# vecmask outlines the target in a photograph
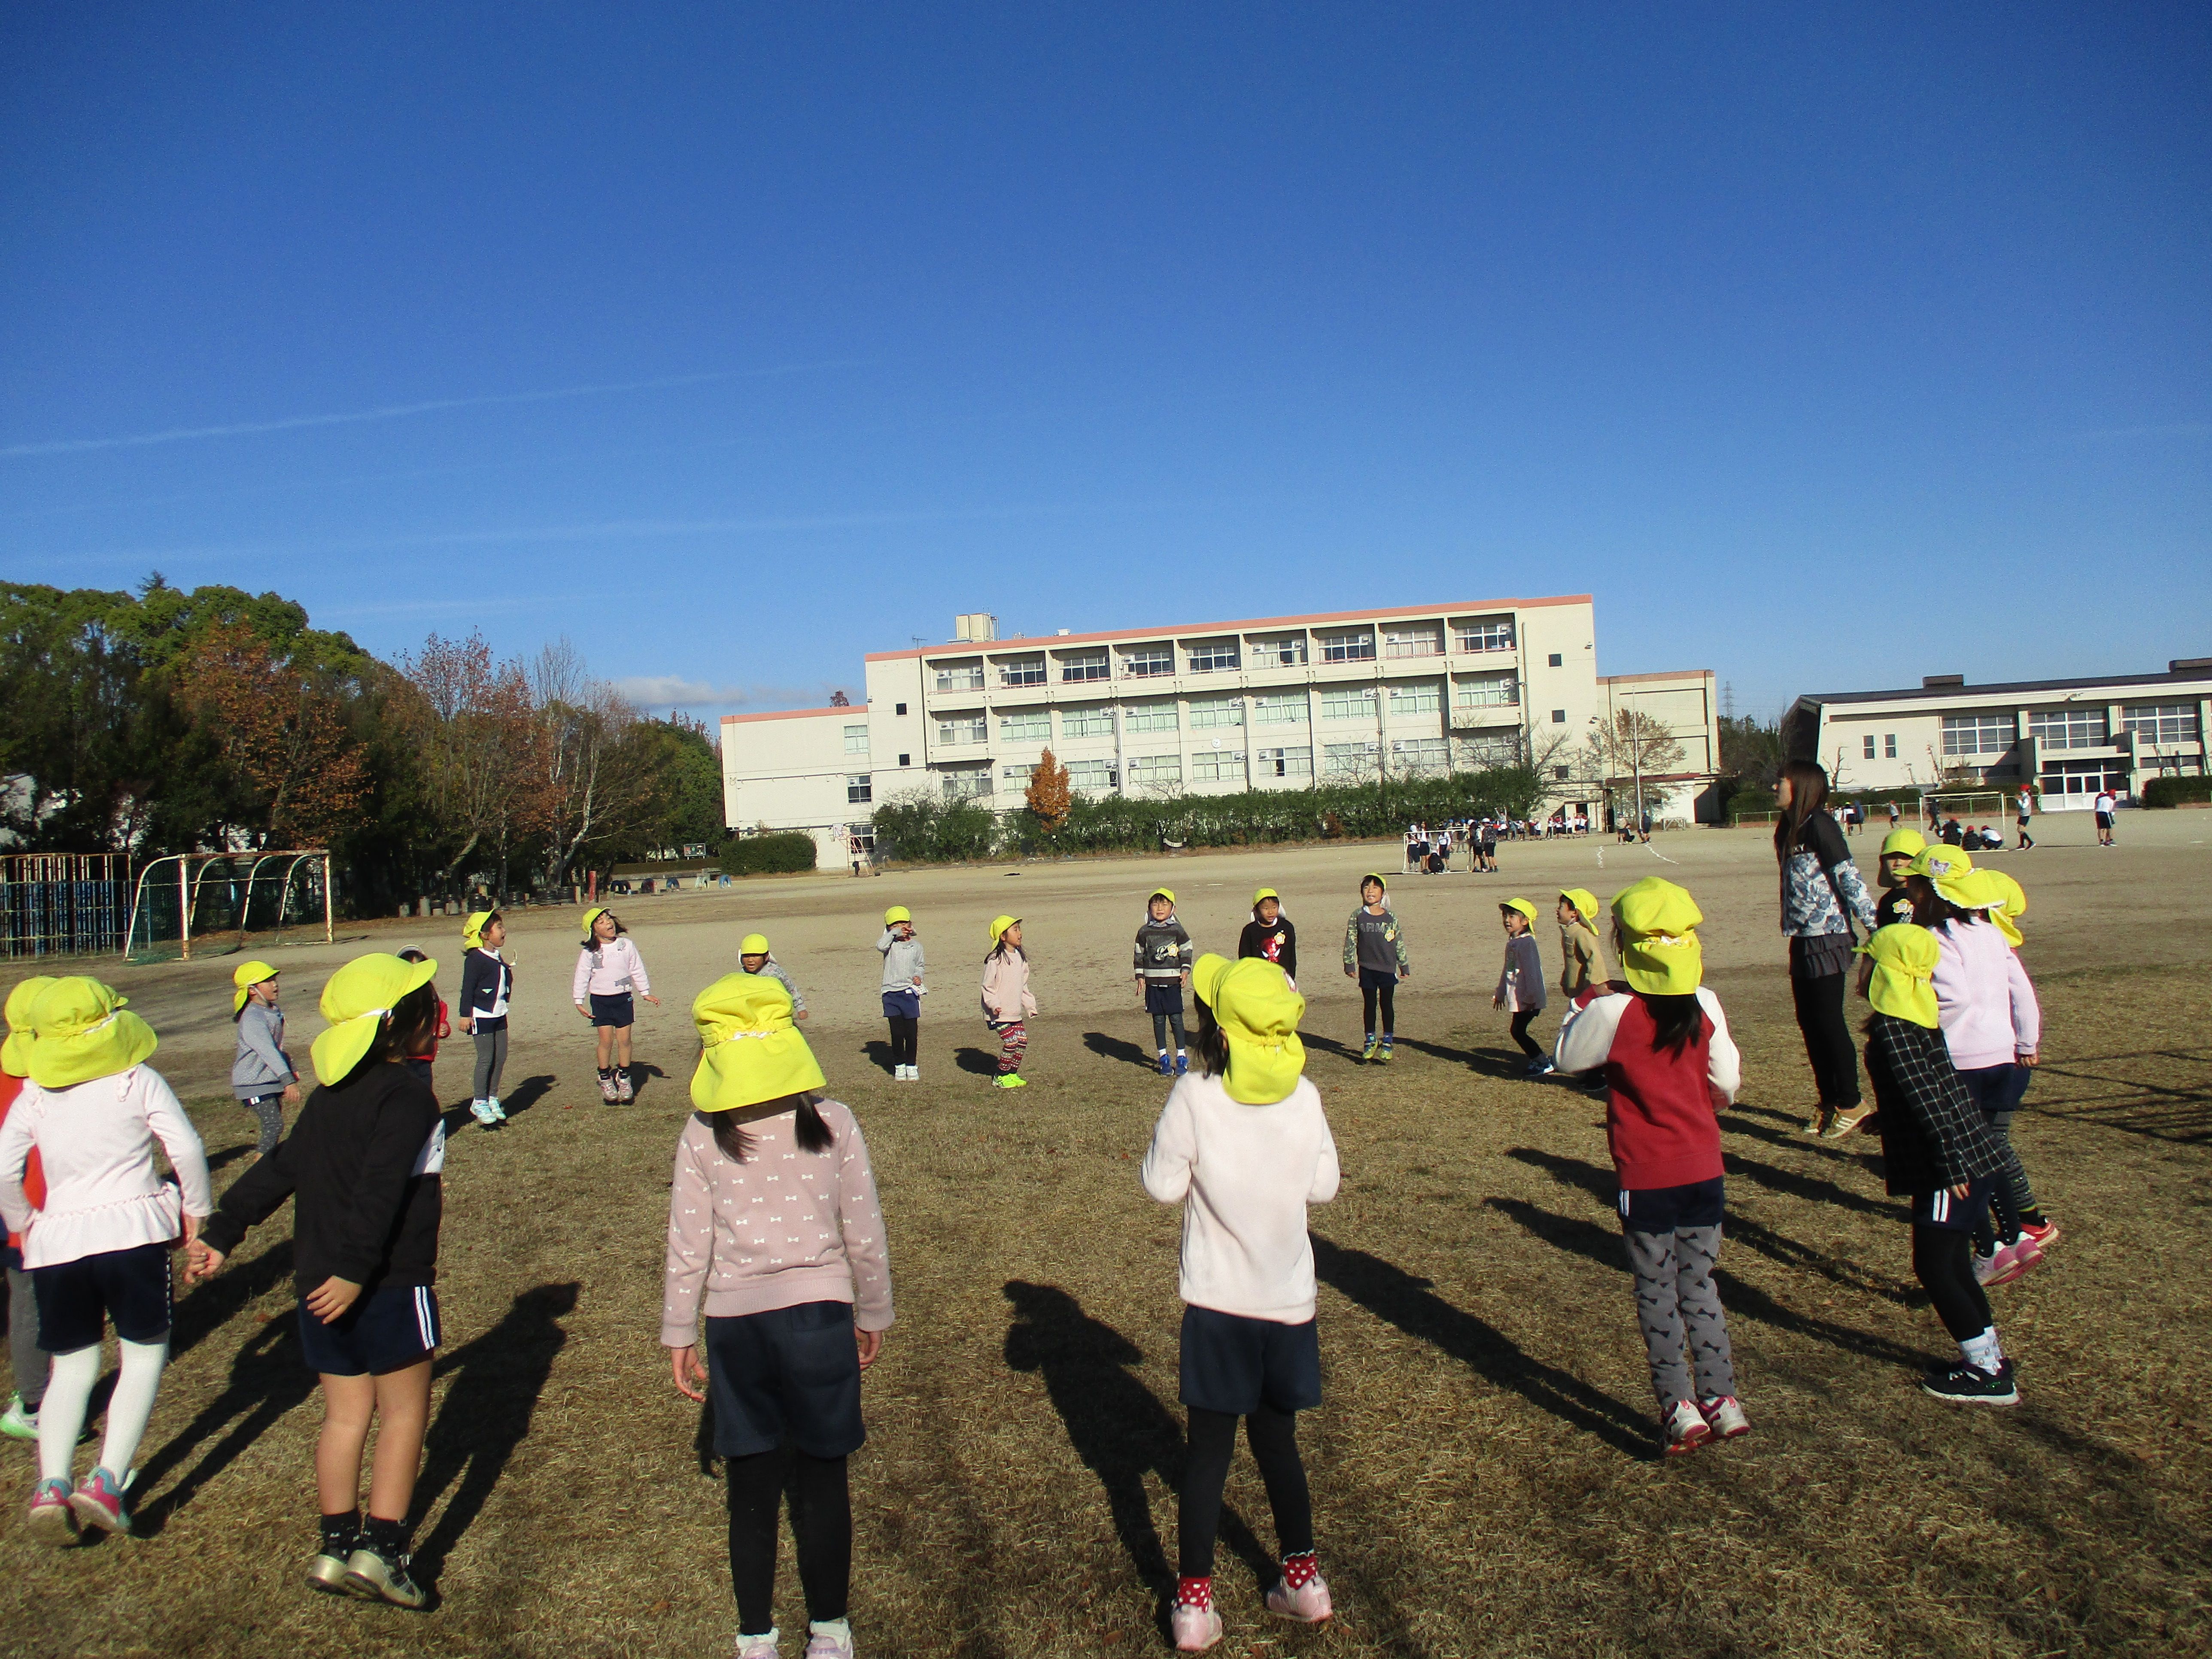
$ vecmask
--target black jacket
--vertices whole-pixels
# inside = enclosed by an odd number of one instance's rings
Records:
[[[1868,1021],[1865,1057],[1879,1111],[1876,1123],[1882,1147],[1886,1188],[1892,1195],[1922,1194],[1996,1174],[2002,1167],[2002,1153],[1988,1130],[1985,1119],[1954,1071],[1942,1033],[1894,1016],[1875,1012]]]
[[[504,997],[511,1000],[514,981],[512,968],[502,960],[481,949],[471,948],[465,956],[458,1011],[459,1017],[473,1021],[493,1018],[489,1012]],[[503,1024],[507,1015],[495,1017]]]
[[[1247,924],[1241,933],[1238,949],[1238,959],[1256,957],[1275,962],[1295,981],[1297,967],[1296,929],[1286,917],[1279,917],[1272,927],[1255,920]]]
[[[442,1205],[443,1128],[435,1096],[404,1064],[372,1064],[337,1087],[318,1086],[310,1096],[291,1134],[227,1190],[202,1231],[208,1245],[228,1256],[248,1231],[295,1197],[295,1287],[303,1297],[332,1276],[360,1284],[364,1295],[381,1286],[433,1284]]]

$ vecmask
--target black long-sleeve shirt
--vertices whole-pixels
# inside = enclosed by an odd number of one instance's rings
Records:
[[[309,1097],[293,1132],[225,1193],[202,1232],[209,1246],[228,1256],[249,1230],[294,1198],[295,1287],[304,1297],[332,1276],[360,1285],[364,1295],[380,1286],[434,1284],[442,1206],[443,1126],[434,1094],[404,1064],[366,1066],[338,1087],[318,1086]]]
[[[1255,920],[1247,924],[1241,933],[1238,949],[1238,959],[1255,957],[1275,962],[1293,981],[1296,978],[1297,964],[1296,927],[1286,917],[1280,917],[1270,927]]]

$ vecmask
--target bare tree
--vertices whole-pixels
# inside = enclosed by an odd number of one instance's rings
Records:
[[[1609,722],[1601,721],[1592,727],[1571,769],[1609,797],[1625,786],[1634,788],[1640,798],[1644,782],[1679,768],[1686,757],[1682,746],[1665,723],[1637,709],[1621,708]],[[1635,809],[1640,815],[1644,810],[1644,799],[1638,799]]]
[[[480,633],[452,641],[433,634],[419,654],[401,659],[402,672],[420,694],[422,730],[416,734],[431,807],[456,842],[455,850],[435,879],[442,890],[472,856],[487,848],[497,854],[503,889],[507,854],[514,842],[544,827],[546,808],[540,729],[534,717],[530,684],[520,664],[497,664]]]
[[[640,719],[639,711],[609,684],[591,678],[575,646],[566,636],[543,647],[530,669],[530,689],[540,737],[538,759],[544,771],[546,878],[552,885],[567,881],[589,848],[634,830],[654,808],[654,793],[640,745],[631,740]]]

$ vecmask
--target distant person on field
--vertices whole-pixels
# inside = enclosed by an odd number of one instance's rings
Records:
[[[38,1440],[40,1412],[47,1386],[50,1361],[40,1346],[33,1281],[23,1264],[21,1231],[9,1228],[4,1249],[9,1351],[15,1394],[0,1421],[0,1433],[21,1442]],[[6,995],[7,1036],[0,1052],[0,1129],[28,1078],[32,1031],[28,1010],[53,981],[51,976],[34,976],[18,982]],[[21,1183],[27,1207],[34,1212],[46,1205],[46,1187],[40,1158],[34,1147],[27,1156]]]
[[[1281,968],[1295,990],[1297,975],[1297,941],[1295,927],[1283,912],[1280,897],[1274,889],[1262,887],[1255,891],[1250,919],[1239,937],[1238,959],[1258,957],[1270,961]]]
[[[748,975],[764,975],[782,985],[792,999],[793,1020],[803,1024],[808,1017],[803,997],[795,982],[784,968],[774,958],[767,936],[755,932],[744,937],[739,945],[741,970]]]
[[[2110,848],[2116,844],[2113,837],[2114,817],[2118,805],[2118,795],[2108,787],[2101,787],[2094,798],[2093,804],[2100,846]]]
[[[1528,1035],[1529,1024],[1547,1004],[1540,951],[1530,930],[1538,915],[1534,903],[1524,897],[1500,903],[1501,924],[1506,937],[1504,969],[1493,995],[1492,1007],[1510,1012],[1510,1035],[1527,1059],[1524,1073],[1531,1079],[1548,1073],[1554,1068],[1541,1046]]]
[[[1395,1042],[1395,988],[1411,975],[1402,923],[1387,904],[1387,883],[1379,872],[1370,872],[1363,878],[1359,888],[1361,903],[1347,921],[1342,957],[1345,975],[1357,979],[1362,993],[1364,1028],[1363,1061],[1389,1063]]]
[[[1136,933],[1133,961],[1133,975],[1152,1020],[1160,1075],[1185,1074],[1188,1070],[1183,1013],[1183,988],[1188,985],[1194,956],[1190,938],[1175,915],[1175,894],[1163,886],[1148,896],[1146,917]],[[1170,1028],[1173,1035],[1172,1053],[1169,1045]]]
[[[496,1127],[507,1120],[498,1094],[508,1050],[508,1019],[514,981],[513,969],[501,952],[506,936],[502,915],[495,910],[472,913],[465,924],[463,936],[465,951],[460,994],[460,1030],[472,1036],[475,1055],[471,1113],[482,1126]]]
[[[596,1029],[598,1074],[604,1101],[626,1103],[635,1098],[632,1075],[632,1030],[635,1024],[634,995],[658,1006],[641,955],[611,909],[595,906],[582,917],[584,941],[574,977],[572,996],[578,1012]]]
[[[879,988],[882,1010],[889,1026],[894,1080],[918,1080],[918,1023],[924,988],[925,953],[909,909],[903,906],[891,906],[884,912],[884,929],[875,946],[883,959]]]
[[[984,958],[981,992],[981,1005],[988,1028],[1000,1040],[1001,1051],[993,1085],[1006,1090],[1027,1086],[1021,1072],[1028,1041],[1026,1021],[1038,1012],[1037,1003],[1029,987],[1030,968],[1023,944],[1022,919],[1003,915],[994,919],[988,928],[992,947]]]
[[[1887,810],[1890,830],[1893,832],[1899,827],[1901,817],[1899,804],[1893,799],[1887,803]]]
[[[2024,783],[2016,796],[2016,824],[2018,845],[2015,850],[2032,850],[2036,844],[2029,831],[2033,803],[2032,791]]]
[[[237,1038],[230,1081],[234,1096],[256,1115],[259,1128],[251,1163],[272,1152],[283,1133],[283,1108],[299,1105],[298,1074],[283,1047],[285,1020],[279,1006],[278,970],[265,963],[252,960],[234,970],[234,1018]]]

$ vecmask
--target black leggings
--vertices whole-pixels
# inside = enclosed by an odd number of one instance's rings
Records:
[[[810,1620],[823,1621],[843,1618],[847,1613],[852,1553],[852,1520],[846,1458],[820,1459],[800,1453],[770,1452],[726,1459],[728,1489],[728,1547],[741,1634],[763,1634],[775,1627],[772,1609],[780,1514],[787,1474],[790,1475],[793,1524],[799,1573]]]
[[[1395,1032],[1395,983],[1371,984],[1364,982],[1363,976],[1362,993],[1365,1033],[1371,1035],[1380,1032],[1388,1035]],[[1382,1024],[1377,1025],[1378,1004]]]
[[[896,1066],[917,1064],[918,1049],[918,1019],[902,1016],[888,1016],[892,1063]]]
[[[1186,1036],[1183,1015],[1180,1012],[1156,1012],[1152,1015],[1157,1048],[1164,1052],[1169,1048],[1169,1031],[1172,1026],[1175,1050],[1181,1051],[1186,1048]]]
[[[1861,1103],[1858,1057],[1845,1019],[1844,1003],[1848,974],[1839,973],[1808,977],[1792,972],[1790,981],[1797,1020],[1815,1079],[1821,1105],[1853,1109]]]
[[[1510,1028],[1511,1036],[1525,1054],[1532,1058],[1542,1055],[1545,1051],[1541,1046],[1528,1036],[1528,1026],[1540,1011],[1528,1010],[1514,1013]]]
[[[1973,1275],[1972,1236],[1962,1231],[1915,1224],[1912,1230],[1912,1258],[1915,1274],[1929,1295],[1940,1319],[1953,1339],[1962,1342],[1990,1328],[1994,1322],[1986,1294]]]
[[[1211,1577],[1224,1485],[1234,1450],[1237,1419],[1234,1414],[1189,1407],[1188,1449],[1179,1498],[1178,1571],[1185,1577]],[[1248,1442],[1261,1473],[1274,1517],[1279,1554],[1285,1558],[1313,1550],[1311,1505],[1307,1480],[1295,1440],[1296,1414],[1279,1412],[1264,1406],[1245,1419]]]

